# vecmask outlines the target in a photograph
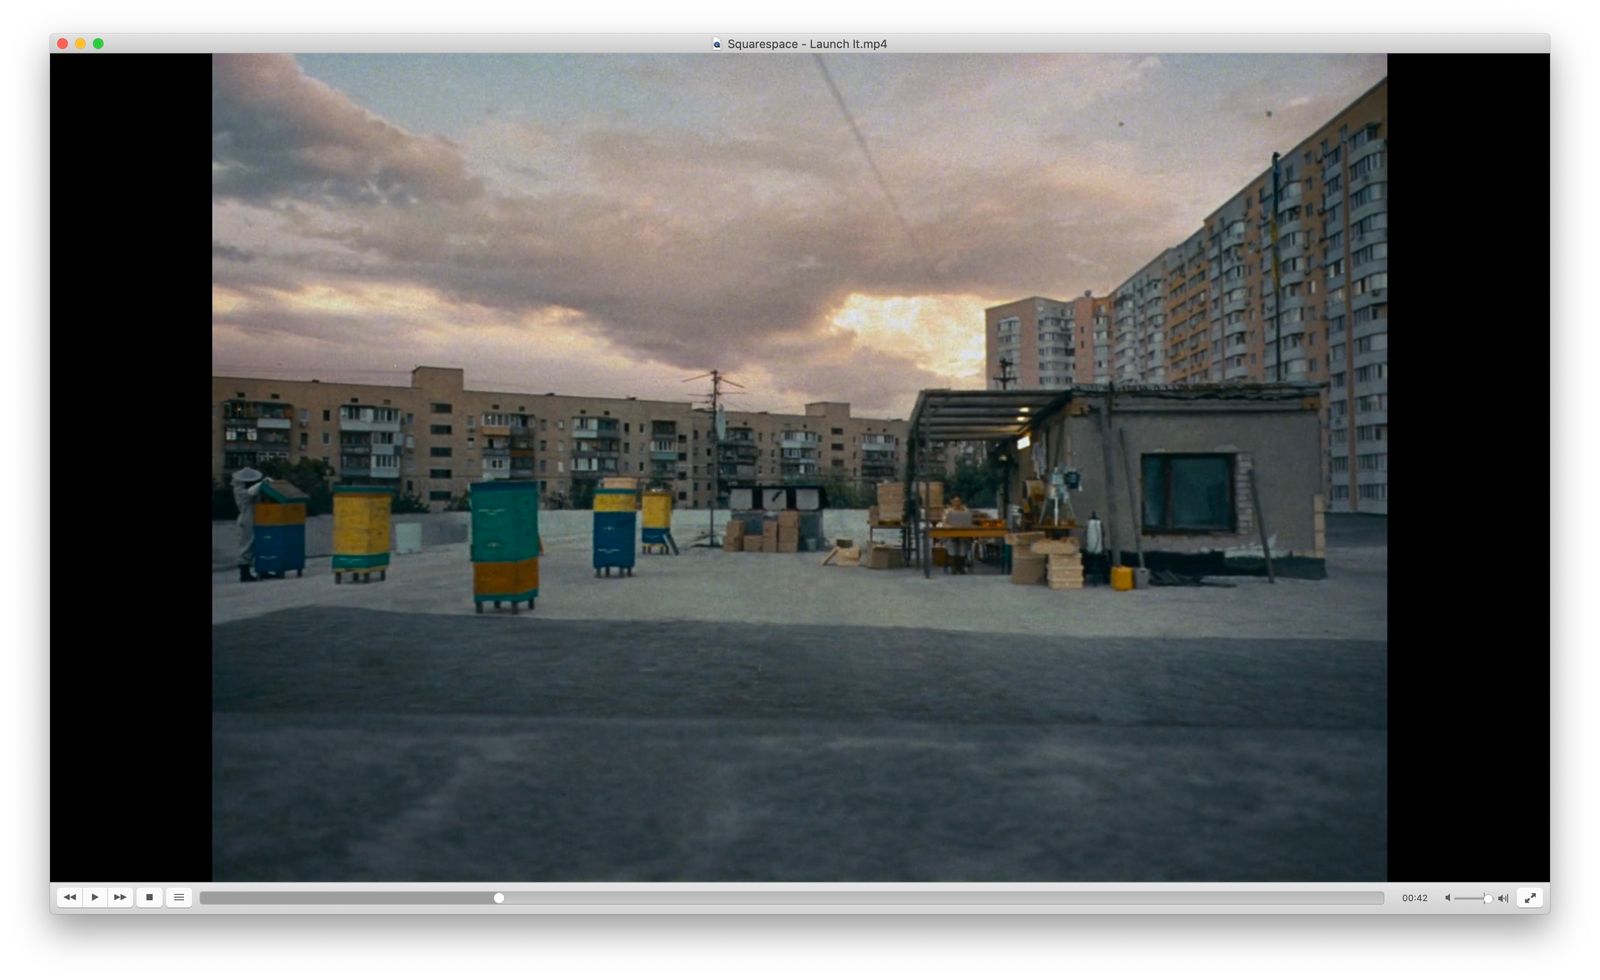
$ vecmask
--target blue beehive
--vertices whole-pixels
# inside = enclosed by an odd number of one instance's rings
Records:
[[[597,578],[604,572],[607,576],[613,568],[630,576],[635,563],[638,507],[636,490],[601,487],[594,492],[594,523],[593,562]]]
[[[308,495],[287,481],[266,481],[261,484],[260,498],[255,505],[254,567],[259,574],[280,576],[291,570],[301,577],[305,564],[305,524]]]

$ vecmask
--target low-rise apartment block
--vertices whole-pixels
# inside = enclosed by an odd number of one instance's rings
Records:
[[[331,465],[339,481],[388,485],[440,507],[461,496],[474,481],[511,478],[543,481],[546,504],[558,506],[576,497],[577,484],[615,475],[635,476],[668,487],[681,507],[709,506],[718,470],[724,486],[741,481],[842,481],[864,486],[896,475],[904,457],[905,421],[854,417],[847,402],[818,402],[807,405],[803,414],[728,411],[719,455],[710,412],[685,402],[471,390],[460,368],[417,367],[408,387],[227,377],[213,377],[213,475],[225,482],[234,470],[270,459],[318,458]]]

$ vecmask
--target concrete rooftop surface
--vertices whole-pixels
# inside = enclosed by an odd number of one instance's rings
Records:
[[[1008,577],[820,567],[821,554],[730,554],[687,547],[706,526],[705,512],[675,514],[680,557],[639,556],[634,577],[593,577],[587,511],[541,514],[546,553],[535,611],[474,614],[466,545],[447,544],[395,559],[386,582],[334,584],[326,559],[309,561],[305,578],[242,584],[223,573],[213,579],[213,861],[217,881],[1354,881],[1386,878],[1387,519],[1329,517],[1326,581],[1229,579],[1236,587],[1059,592],[1010,584]],[[866,536],[851,515],[830,513],[827,535]]]
[[[1098,587],[1069,592],[1016,584],[990,569],[953,577],[937,569],[926,579],[920,569],[881,570],[820,565],[823,554],[728,553],[689,545],[707,529],[706,512],[675,511],[673,525],[680,556],[639,555],[632,577],[594,577],[590,553],[593,515],[586,511],[552,511],[540,516],[545,555],[540,561],[540,591],[535,610],[519,628],[535,631],[537,619],[736,622],[778,624],[882,626],[1057,636],[1386,639],[1387,633],[1387,550],[1380,518],[1352,517],[1343,524],[1331,514],[1327,579],[1208,578],[1235,587],[1157,587],[1127,593]],[[240,584],[235,570],[213,573],[213,624],[304,606],[339,607],[377,611],[475,615],[468,544],[462,542],[393,557],[385,582],[334,584],[329,558],[308,558],[304,577]],[[824,534],[866,540],[865,512],[828,511]],[[718,536],[728,516],[718,512]]]

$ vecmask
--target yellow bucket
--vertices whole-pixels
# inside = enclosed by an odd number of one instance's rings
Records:
[[[1111,570],[1111,584],[1113,589],[1119,591],[1129,591],[1134,589],[1134,579],[1133,568],[1128,566],[1114,566]]]

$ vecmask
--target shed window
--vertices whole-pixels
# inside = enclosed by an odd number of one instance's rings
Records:
[[[1142,458],[1143,488],[1143,525],[1146,532],[1176,532],[1235,531],[1233,489],[1234,457],[1229,455],[1169,454],[1144,454]]]

